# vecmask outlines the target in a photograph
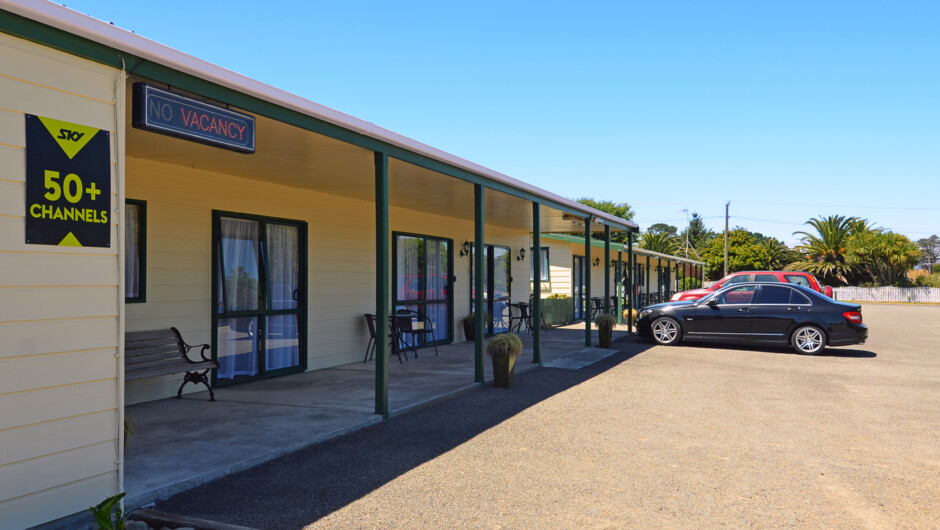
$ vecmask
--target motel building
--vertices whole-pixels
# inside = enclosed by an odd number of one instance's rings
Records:
[[[631,324],[629,315],[623,319],[624,311],[668,300],[676,292],[690,288],[684,286],[690,283],[694,287],[701,286],[705,263],[684,257],[659,253],[632,245],[632,234],[625,243],[611,243],[609,252],[605,252],[605,242],[591,239],[590,248],[586,248],[584,238],[567,234],[541,233],[541,292],[543,297],[562,297],[566,300],[565,319],[552,319],[551,324],[566,323],[591,317],[594,310],[602,307],[607,311],[614,309],[621,323]],[[601,287],[590,290],[591,296],[587,294],[591,285]],[[611,285],[610,291],[603,290],[605,285]],[[530,281],[534,277],[530,266]],[[557,303],[550,299],[549,305]]]
[[[610,233],[637,233],[636,225],[169,48],[51,2],[0,0],[0,295],[0,528],[21,528],[67,521],[113,494],[127,490],[128,509],[147,502],[124,481],[134,462],[125,457],[124,408],[161,403],[180,411],[179,436],[187,431],[188,414],[225,403],[207,401],[206,385],[217,391],[263,384],[276,389],[280,381],[358,362],[371,337],[364,315],[374,314],[377,337],[389,336],[389,317],[404,309],[413,310],[436,334],[424,343],[454,348],[464,342],[459,322],[472,310],[481,315],[496,294],[484,283],[497,276],[496,264],[507,262],[508,287],[500,294],[513,303],[542,298],[541,262],[517,250],[544,246],[541,234],[586,234],[570,245],[611,262]],[[190,345],[210,344],[204,355],[214,364],[206,380],[185,384],[183,393],[202,392],[198,398],[175,400],[183,374],[130,377],[128,337],[170,332],[171,327]],[[386,340],[377,340],[367,391],[377,421],[389,415],[389,373],[400,366]],[[465,379],[469,385],[484,383],[484,321],[479,318]],[[535,329],[523,354],[541,363],[542,333]],[[598,293],[617,292],[609,274],[592,287]],[[433,356],[434,349],[423,348],[420,361]],[[536,280],[524,281],[532,266]]]

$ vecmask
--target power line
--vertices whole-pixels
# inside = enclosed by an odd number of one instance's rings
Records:
[[[737,200],[736,203],[753,204],[784,206],[796,206],[820,208],[860,209],[904,210],[929,211],[940,211],[940,207],[910,207],[904,206],[900,207],[890,206],[870,206],[848,205],[831,205],[817,204],[795,203],[785,203],[773,202],[755,201]]]

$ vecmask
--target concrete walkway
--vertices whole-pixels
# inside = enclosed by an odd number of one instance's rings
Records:
[[[374,411],[375,363],[359,363],[215,389],[216,402],[209,402],[207,392],[189,394],[180,400],[172,398],[127,407],[126,412],[135,425],[135,433],[127,444],[125,456],[124,490],[129,493],[125,503],[129,510],[146,505],[234,472],[252,467],[310,445],[366,427],[382,420]],[[438,347],[440,356],[435,356],[433,348],[419,350],[419,358],[399,364],[395,358],[390,359],[389,388],[390,413],[394,415],[453,394],[479,387],[474,381],[474,344],[464,342]],[[542,333],[543,363],[555,362],[577,351],[580,360],[604,358],[605,350],[585,351],[583,322],[562,328],[556,328]],[[523,333],[524,350],[516,365],[517,373],[537,368],[532,362],[532,337]],[[484,364],[487,383],[492,381],[491,366],[487,358]],[[624,327],[614,332],[614,340],[627,335]],[[597,334],[594,330],[592,343],[597,345]]]

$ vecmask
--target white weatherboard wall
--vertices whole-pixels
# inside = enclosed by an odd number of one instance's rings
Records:
[[[308,315],[307,355],[308,371],[361,361],[369,338],[364,313],[375,313],[375,208],[372,202],[359,200],[137,158],[127,158],[127,197],[147,202],[146,302],[126,305],[126,330],[135,331],[177,327],[189,344],[211,343],[212,241],[212,210],[289,219],[307,222],[308,289],[306,298]],[[390,211],[390,230],[452,239],[454,247],[454,341],[464,340],[458,321],[469,312],[469,257],[459,257],[459,247],[464,240],[472,240],[474,222],[393,207]],[[183,379],[181,374],[127,382],[127,405],[173,396]],[[529,231],[486,227],[486,243],[510,246],[515,251],[528,245]],[[512,301],[528,301],[528,256],[526,261],[512,260]],[[183,392],[204,391],[204,387],[189,384]]]
[[[28,527],[85,510],[118,491],[119,421],[118,339],[120,300],[119,238],[113,205],[118,204],[119,176],[115,162],[120,146],[116,133],[114,97],[118,71],[0,33],[0,485],[0,528]],[[29,113],[108,130],[112,139],[111,248],[80,248],[25,244],[25,117]]]

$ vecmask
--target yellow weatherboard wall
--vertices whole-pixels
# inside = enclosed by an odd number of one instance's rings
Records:
[[[309,371],[353,362],[361,362],[369,336],[363,313],[375,313],[375,212],[374,203],[180,166],[136,158],[127,158],[127,198],[147,201],[146,302],[126,305],[126,330],[133,331],[178,327],[188,343],[211,343],[212,243],[211,211],[215,210],[299,220],[308,223],[307,363]],[[393,207],[390,211],[390,230],[453,239],[454,251],[454,341],[464,340],[458,321],[469,312],[469,257],[459,257],[459,248],[464,240],[473,240],[473,220],[462,220]],[[176,375],[127,382],[126,398],[128,405],[175,395],[181,376]],[[487,226],[486,243],[509,246],[514,257],[519,248],[528,248],[529,232]],[[512,260],[512,300],[523,301],[529,298],[527,257],[525,261]],[[200,391],[192,385],[183,390]]]
[[[23,528],[84,510],[118,491],[119,419],[118,340],[121,304],[118,221],[109,215],[111,247],[106,249],[25,244],[25,114],[33,114],[111,132],[111,191],[105,210],[112,213],[118,201],[116,159],[122,148],[117,142],[114,97],[118,71],[0,33],[0,189],[0,286],[0,416],[0,527]]]

